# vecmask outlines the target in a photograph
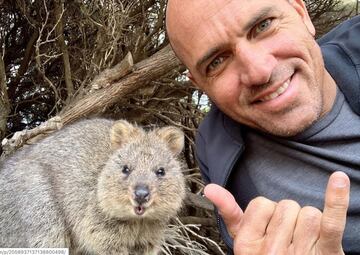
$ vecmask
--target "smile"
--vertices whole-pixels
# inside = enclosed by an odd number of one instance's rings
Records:
[[[266,96],[259,99],[259,101],[263,102],[275,99],[276,98],[283,94],[289,86],[290,82],[290,77],[287,81],[274,92],[270,93],[272,94]]]

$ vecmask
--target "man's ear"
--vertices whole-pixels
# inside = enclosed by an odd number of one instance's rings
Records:
[[[195,85],[198,89],[199,87],[197,83],[194,78],[195,77],[191,74],[190,70],[187,74],[187,76],[194,85],[194,87]]]
[[[289,2],[301,17],[307,29],[312,36],[315,36],[316,33],[315,28],[308,13],[306,6],[303,0],[288,0]]]

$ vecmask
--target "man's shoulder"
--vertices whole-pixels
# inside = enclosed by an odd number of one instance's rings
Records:
[[[360,43],[359,45],[360,37],[360,14],[340,24],[331,30],[326,34],[318,40],[318,42],[322,49],[328,47],[338,47],[341,51],[342,55],[345,55],[350,58],[351,62],[356,65],[360,64]]]
[[[210,132],[215,129],[220,129],[224,128],[222,126],[224,115],[215,105],[212,105],[209,112],[206,115],[202,121],[198,129],[201,134],[206,134]]]
[[[216,137],[222,137],[218,140],[231,139],[241,144],[242,143],[241,130],[243,128],[242,125],[232,119],[222,112],[217,106],[213,104],[210,110],[206,115],[200,125],[197,133],[205,139],[211,138],[212,141]]]
[[[329,32],[317,40],[320,45],[328,43],[328,42],[335,43],[341,38],[341,36],[344,32],[348,32],[349,30],[358,29],[359,29],[360,21],[360,15],[357,15],[341,23],[329,31]],[[353,38],[348,38],[351,39]]]
[[[360,16],[355,16],[355,17],[344,22],[333,29],[328,33],[318,40],[320,46],[322,51],[326,68],[337,84],[340,89],[344,94],[348,102],[356,113],[360,115],[360,36]]]

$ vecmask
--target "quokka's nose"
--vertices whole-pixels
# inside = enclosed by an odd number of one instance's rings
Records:
[[[150,191],[148,187],[149,186],[143,185],[137,185],[135,188],[134,195],[135,193],[135,201],[136,201],[140,204],[142,204],[149,201],[150,197]]]

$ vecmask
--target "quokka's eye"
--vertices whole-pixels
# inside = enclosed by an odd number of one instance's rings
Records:
[[[126,165],[124,165],[122,169],[122,173],[123,173],[127,175],[131,174],[130,173],[130,168]]]
[[[165,175],[165,169],[163,167],[159,167],[161,168],[157,169],[155,173],[156,173],[156,176],[161,177]]]

